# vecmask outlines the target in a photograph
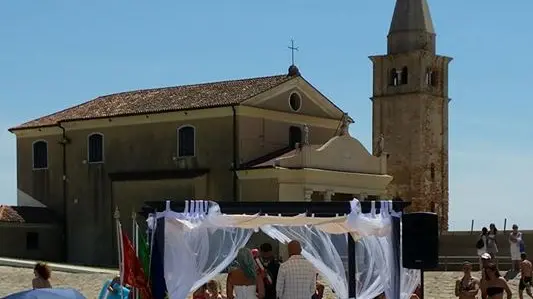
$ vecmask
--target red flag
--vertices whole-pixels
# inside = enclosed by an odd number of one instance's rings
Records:
[[[150,287],[146,277],[140,261],[136,255],[135,250],[125,231],[122,228],[121,233],[122,237],[123,261],[123,283],[136,288],[140,291],[142,299],[153,299]]]

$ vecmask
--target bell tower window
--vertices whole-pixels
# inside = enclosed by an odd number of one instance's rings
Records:
[[[399,82],[398,79],[399,81],[398,70],[397,72],[396,68],[392,68],[390,72],[389,85],[392,86],[397,86]]]
[[[400,80],[402,85],[408,84],[408,69],[407,67],[403,67],[401,73]]]
[[[426,83],[428,86],[432,86],[434,87],[438,86],[438,72],[435,71],[431,69],[428,69],[426,73]]]

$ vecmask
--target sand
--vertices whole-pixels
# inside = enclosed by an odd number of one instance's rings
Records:
[[[60,272],[53,272],[52,282],[53,287],[72,287],[77,289],[89,299],[97,298],[100,289],[104,281],[111,278],[109,274],[76,274]],[[425,299],[446,299],[455,298],[454,293],[455,280],[462,275],[458,272],[427,272],[425,275]],[[31,288],[31,281],[33,277],[33,269],[6,267],[0,266],[0,298],[12,293]],[[514,297],[517,298],[518,282],[518,278],[509,281]],[[334,298],[328,288],[326,288],[326,299]],[[225,279],[224,275],[220,275],[216,278],[223,283]]]

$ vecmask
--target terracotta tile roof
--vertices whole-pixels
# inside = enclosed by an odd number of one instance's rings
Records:
[[[85,103],[30,121],[9,130],[13,130],[56,125],[59,121],[90,119],[164,112],[236,105],[252,97],[275,87],[295,77],[284,75],[217,82],[161,88],[132,91],[102,96]]]
[[[12,207],[4,205],[0,205],[0,222],[11,222],[22,223],[26,222],[24,220]]]

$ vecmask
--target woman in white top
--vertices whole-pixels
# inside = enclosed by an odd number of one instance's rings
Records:
[[[498,253],[497,241],[496,240],[497,229],[493,223],[492,222],[489,226],[489,231],[487,237],[487,251],[491,256],[493,260],[496,258],[496,253]]]
[[[236,259],[236,267],[228,273],[226,289],[228,299],[263,299],[265,294],[263,280],[258,275],[258,270],[250,249],[245,248],[241,248],[238,252]]]
[[[487,243],[488,229],[485,227],[483,227],[481,231],[481,233],[478,240],[476,244],[477,250],[477,254],[479,258],[479,261],[480,269],[484,268],[482,266],[481,256],[486,253],[487,253]],[[478,245],[483,245],[481,246]]]
[[[487,243],[488,229],[485,227],[483,227],[481,231],[481,233],[479,237],[478,243],[480,243],[480,245],[482,241],[483,246],[481,247],[477,246],[477,244],[475,245],[479,248],[477,248],[477,253],[478,257],[482,257],[480,256],[487,252]]]
[[[521,257],[521,251],[520,246],[523,241],[522,240],[522,233],[518,231],[518,226],[515,224],[513,224],[512,229],[512,231],[509,236],[510,250],[511,257],[512,263],[512,271],[518,271],[520,267]]]

